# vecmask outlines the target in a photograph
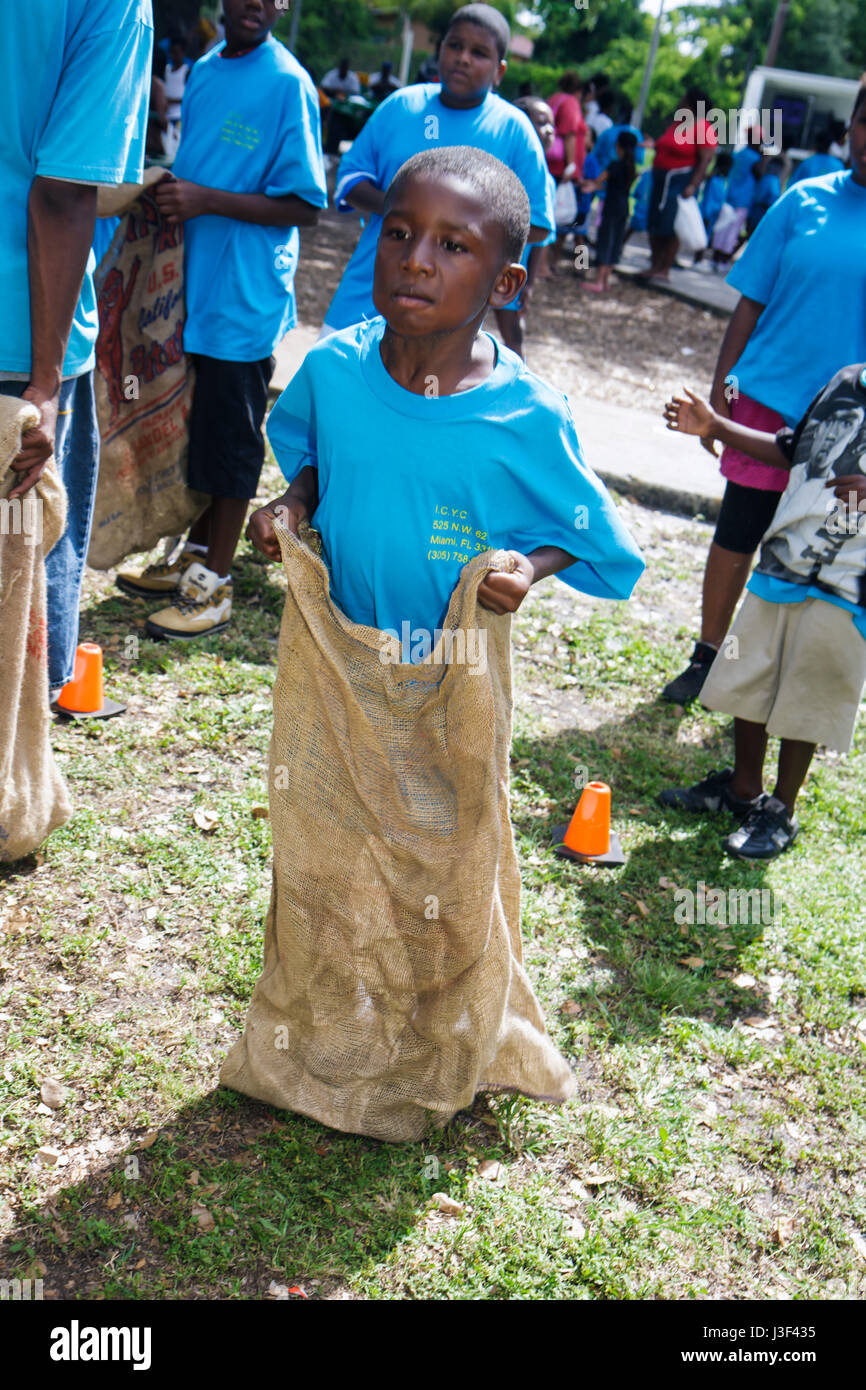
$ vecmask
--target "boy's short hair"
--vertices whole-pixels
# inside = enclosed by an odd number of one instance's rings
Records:
[[[510,26],[502,13],[491,5],[484,3],[469,3],[458,9],[450,20],[446,34],[457,24],[461,22],[472,23],[484,29],[492,35],[496,42],[497,50],[501,60],[505,58],[511,39]]]
[[[512,263],[519,260],[529,235],[531,219],[529,198],[521,182],[508,166],[485,151],[469,146],[447,146],[423,151],[413,156],[402,165],[395,175],[386,193],[386,207],[392,200],[396,189],[408,178],[418,175],[443,176],[450,175],[468,184],[477,194],[487,213],[500,226],[507,260]]]
[[[851,114],[850,121],[854,120],[860,107],[866,99],[866,83],[861,83],[856,95],[854,105]]]

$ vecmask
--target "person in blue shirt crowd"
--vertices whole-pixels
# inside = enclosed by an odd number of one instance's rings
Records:
[[[722,207],[727,200],[727,181],[733,165],[733,156],[729,153],[723,152],[717,156],[710,176],[705,183],[700,200],[700,208],[709,241],[711,240],[715,224]]]
[[[710,401],[717,414],[745,427],[768,432],[795,426],[820,388],[845,364],[866,360],[866,257],[863,252],[866,223],[866,87],[859,88],[849,126],[850,170],[796,183],[771,206],[726,279],[741,294],[720,346]],[[726,634],[758,546],[773,518],[786,482],[784,470],[756,460],[730,443],[720,457],[726,487],[705,571],[701,633],[688,667],[662,690],[663,698],[682,705],[699,695]],[[713,440],[703,440],[704,446],[715,455]]]
[[[151,0],[28,0],[27,4],[6,7],[0,59],[0,116],[5,135],[0,206],[0,392],[33,402],[41,411],[41,425],[27,433],[13,466],[20,476],[9,497],[21,497],[36,483],[53,452],[67,494],[67,527],[45,563],[49,699],[54,700],[73,675],[78,634],[81,582],[89,542],[99,458],[93,378],[98,321],[93,277],[96,186],[140,181],[142,176],[153,35]]]
[[[775,434],[748,428],[722,416],[694,394],[670,400],[664,410],[670,428],[734,446],[766,465],[790,474],[731,633],[736,659],[715,662],[701,693],[703,705],[734,716],[735,767],[712,773],[692,787],[666,790],[660,795],[661,804],[699,813],[727,810],[742,823],[723,843],[734,857],[758,860],[772,859],[790,847],[800,830],[793,811],[818,743],[840,752],[849,752],[866,678],[866,366],[862,363],[844,368],[819,392],[793,430],[787,425]],[[763,772],[768,736],[781,739],[777,781],[772,795],[763,791]]]
[[[586,151],[581,182],[578,186],[578,214],[575,226],[575,247],[586,247],[592,206],[596,195],[593,184],[602,171],[595,154],[595,133],[591,126],[587,126],[586,139]],[[583,185],[585,181],[590,191],[585,191]]]
[[[246,534],[268,558],[279,558],[275,516],[294,530],[307,517],[320,533],[334,601],[351,621],[401,634],[404,622],[432,633],[440,623],[464,563],[485,550],[503,548],[513,557],[514,573],[490,573],[479,590],[479,601],[493,612],[515,612],[536,580],[553,573],[579,591],[610,598],[628,598],[644,563],[603,486],[584,461],[567,399],[531,373],[520,358],[481,329],[485,314],[513,300],[527,274],[519,261],[529,227],[529,202],[517,176],[490,154],[462,146],[422,152],[407,162],[388,189],[375,263],[373,301],[379,316],[323,340],[312,349],[270,413],[267,436],[290,486],[283,496],[253,514]]]
[[[181,554],[170,561],[148,566],[144,573],[120,572],[117,581],[123,592],[142,597],[170,597],[174,601],[150,616],[146,630],[153,636],[192,639],[223,630],[232,616],[231,564],[251,498],[255,496],[264,459],[263,422],[276,345],[296,321],[293,282],[298,259],[299,227],[313,225],[327,200],[316,89],[306,71],[270,33],[278,17],[274,0],[224,0],[226,40],[194,65],[185,91],[182,138],[171,176],[156,186],[159,208],[170,220],[184,223],[186,317],[183,346],[196,365],[189,429],[188,485],[212,498],[207,509],[193,525]]]
[[[815,153],[803,160],[792,173],[788,181],[789,188],[801,180],[822,176],[828,173],[842,172],[844,168],[843,161],[830,153],[830,147],[833,142],[833,129],[829,126],[815,138]]]
[[[554,205],[544,155],[529,118],[493,92],[505,73],[510,30],[501,12],[486,4],[468,4],[456,11],[439,49],[440,84],[413,85],[396,92],[377,108],[339,165],[334,204],[342,211],[357,210],[367,221],[325,316],[322,335],[375,316],[372,294],[373,269],[386,189],[403,163],[416,152],[438,146],[472,145],[494,154],[515,171],[527,190],[532,211],[531,243],[543,242],[555,228]]]
[[[724,152],[717,156],[711,174],[705,182],[700,201],[700,209],[709,244],[712,240],[716,221],[726,201],[727,181],[732,165],[732,155]],[[694,255],[693,264],[698,266],[707,252],[705,248]]]
[[[596,136],[593,148],[599,165],[599,174],[616,158],[617,141],[621,132],[627,131],[635,137],[635,164],[639,169],[643,166],[645,155],[645,137],[638,127],[626,121],[620,121],[602,130],[601,134]],[[584,177],[589,177],[584,169]]]
[[[609,287],[612,268],[619,261],[624,243],[629,214],[629,195],[636,173],[635,161],[636,139],[632,130],[624,129],[618,134],[615,147],[616,157],[602,171],[597,180],[588,185],[589,190],[604,188],[604,204],[596,241],[596,257],[597,273],[594,281],[583,283],[582,288],[588,292],[605,293]],[[585,179],[581,187],[587,186]]]
[[[764,170],[756,180],[752,201],[747,218],[747,230],[749,237],[753,234],[768,210],[781,195],[781,176],[783,165],[781,158],[775,157],[769,159]]]
[[[552,231],[543,242],[534,245],[527,243],[520,260],[527,273],[523,289],[513,302],[495,311],[497,326],[506,345],[522,357],[524,336],[525,316],[533,294],[536,280],[542,267],[546,247],[554,243],[557,237]],[[549,105],[539,97],[529,96],[515,102],[516,106],[527,114],[537,132],[542,148],[546,154],[551,147],[555,138],[554,114]],[[552,193],[555,198],[556,180],[548,173]]]
[[[725,201],[733,211],[733,215],[719,222],[711,243],[716,264],[720,266],[729,262],[739,243],[752,204],[756,182],[763,172],[766,161],[762,148],[763,134],[760,126],[752,126],[746,132],[744,147],[734,150],[732,157],[732,166],[729,174]]]

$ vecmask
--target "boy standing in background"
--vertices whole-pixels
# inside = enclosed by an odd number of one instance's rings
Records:
[[[416,84],[394,93],[374,113],[339,166],[335,202],[339,211],[357,210],[368,220],[325,316],[322,336],[377,315],[372,299],[374,262],[387,189],[400,166],[416,152],[444,146],[474,146],[496,156],[515,172],[527,191],[531,208],[530,243],[542,242],[555,227],[553,201],[543,149],[528,117],[493,92],[505,73],[510,30],[501,12],[486,4],[469,4],[456,11],[440,48],[439,61],[441,84]]]
[[[173,597],[171,605],[153,614],[146,625],[150,635],[188,639],[223,631],[232,613],[231,564],[250,500],[255,496],[265,453],[262,429],[276,345],[296,321],[293,281],[298,259],[299,226],[313,225],[327,200],[316,89],[304,68],[270,33],[277,19],[276,0],[224,0],[226,41],[194,65],[183,101],[183,134],[173,172],[156,190],[160,208],[171,220],[185,222],[185,351],[194,357],[196,377],[190,418],[188,486],[211,496],[210,506],[193,525],[181,555],[171,562],[151,565],[142,574],[120,573],[117,584],[123,591],[139,597]]]

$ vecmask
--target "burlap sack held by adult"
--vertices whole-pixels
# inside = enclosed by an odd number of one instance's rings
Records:
[[[29,853],[70,816],[72,809],[66,786],[54,760],[50,742],[51,717],[48,702],[46,602],[44,558],[62,534],[65,523],[66,497],[52,458],[38,481],[22,499],[7,498],[18,477],[10,467],[20,448],[21,433],[39,423],[38,408],[15,397],[0,395],[0,653],[0,861],[13,861]]]
[[[99,190],[99,215],[117,215],[122,220],[96,272],[99,327],[96,350],[95,392],[101,441],[101,457],[88,564],[106,570],[132,553],[151,550],[161,538],[181,534],[208,503],[207,497],[187,488],[188,419],[193,389],[192,366],[182,350],[185,309],[183,294],[183,225],[172,226],[160,213],[152,188],[166,173],[161,167],[146,170],[144,186],[128,185]]]
[[[575,1089],[570,1069],[547,1036],[540,1009],[521,961],[519,872],[509,817],[508,776],[512,710],[510,617],[496,617],[476,604],[477,588],[488,570],[510,568],[502,551],[477,556],[462,572],[429,665],[383,664],[383,633],[349,622],[330,600],[327,569],[306,545],[278,527],[289,588],[280,632],[269,777],[274,853],[273,889],[266,927],[264,968],[254,990],[243,1036],[223,1063],[221,1082],[260,1100],[313,1117],[334,1128],[389,1140],[417,1140],[432,1122],[443,1124],[482,1090],[513,1090],[537,1098],[562,1102]],[[487,662],[443,661],[450,641],[452,656],[485,650]]]

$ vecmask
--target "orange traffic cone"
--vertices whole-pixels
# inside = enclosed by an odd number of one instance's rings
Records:
[[[584,787],[577,807],[568,826],[553,827],[552,834],[554,851],[557,855],[582,863],[591,863],[609,867],[626,863],[618,837],[610,831],[611,801],[611,789],[606,783],[590,782]]]
[[[59,713],[78,718],[107,717],[123,713],[126,707],[113,701],[105,699],[103,684],[103,656],[101,647],[94,643],[82,643],[77,646],[73,679],[63,687],[55,705]]]

